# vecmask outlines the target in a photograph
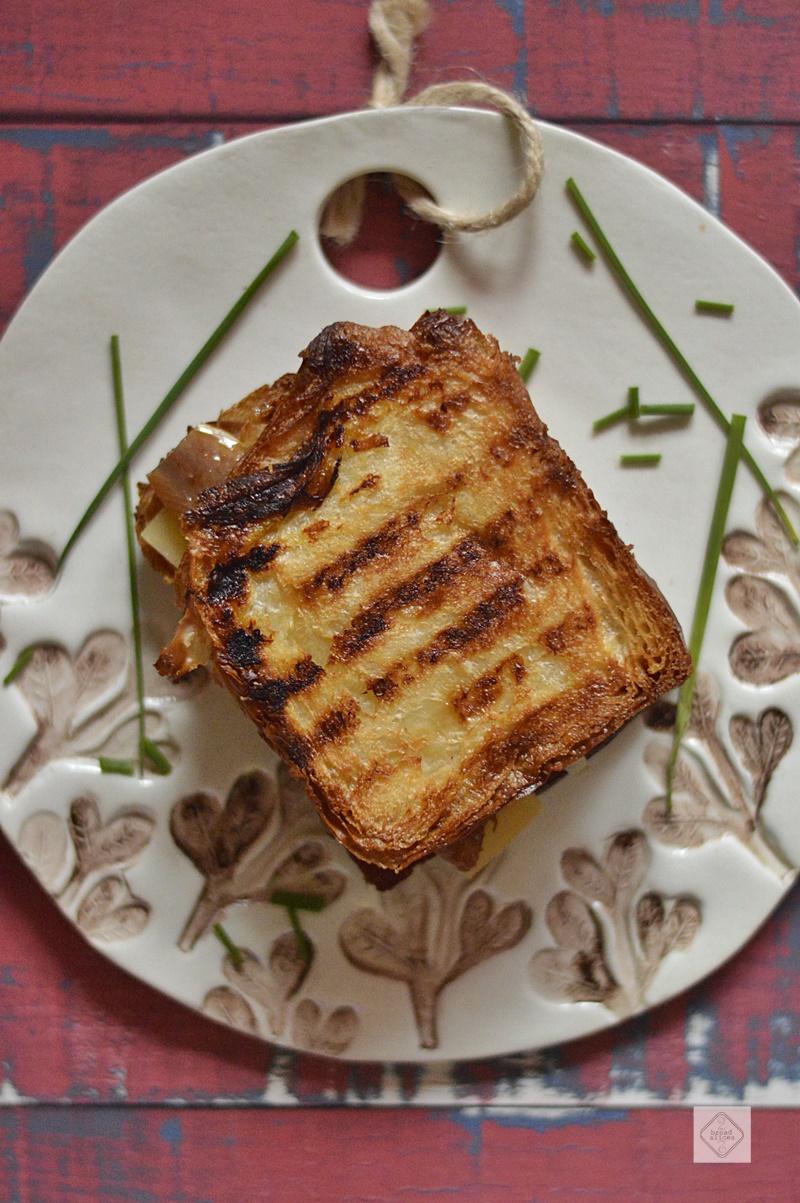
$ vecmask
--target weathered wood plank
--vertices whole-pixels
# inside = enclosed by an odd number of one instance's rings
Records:
[[[363,106],[369,94],[373,62],[366,30],[367,0],[273,0],[266,6],[231,0],[223,6],[141,0],[135,5],[108,0],[78,0],[55,8],[48,0],[12,0],[4,9],[0,113],[81,117],[194,116],[209,119],[283,119],[291,115],[316,115]],[[796,120],[800,114],[800,93],[792,81],[800,47],[800,10],[786,0],[642,0],[459,0],[458,4],[433,0],[434,20],[420,44],[411,90],[435,81],[478,75],[525,94],[536,112],[551,119]]]
[[[551,1197],[599,1200],[690,1200],[694,1203],[723,1203],[733,1196],[742,1203],[788,1198],[800,1128],[798,1111],[753,1112],[751,1165],[692,1165],[692,1112],[670,1110],[545,1113],[524,1109],[500,1118],[441,1111],[425,1113],[390,1109],[339,1113],[324,1117],[312,1110],[261,1113],[250,1110],[207,1111],[90,1107],[23,1109],[0,1114],[0,1188],[7,1203],[74,1203],[74,1199],[118,1200],[122,1203],[177,1203],[183,1201],[310,1203],[357,1200],[361,1203],[425,1203],[432,1198],[457,1196],[466,1203],[523,1203]]]

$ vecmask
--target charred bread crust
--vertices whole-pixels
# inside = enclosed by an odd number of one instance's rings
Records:
[[[410,331],[336,323],[313,340],[295,377],[285,379],[260,435],[224,482],[204,491],[182,522],[189,549],[182,568],[186,606],[209,640],[220,677],[265,738],[303,781],[330,830],[357,859],[395,874],[466,837],[522,791],[540,786],[604,742],[636,713],[688,677],[692,667],[676,619],[660,592],[640,568],[571,462],[536,415],[513,359],[472,323],[440,312],[422,317]]]

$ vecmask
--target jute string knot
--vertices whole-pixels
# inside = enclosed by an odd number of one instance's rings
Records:
[[[506,202],[484,214],[462,215],[444,209],[429,198],[419,184],[405,176],[393,175],[393,182],[405,203],[417,216],[449,232],[475,232],[495,228],[512,219],[532,202],[540,183],[543,167],[542,136],[524,106],[507,92],[479,80],[434,84],[408,100],[403,100],[411,68],[415,38],[427,25],[430,19],[428,0],[373,0],[368,17],[369,27],[380,56],[374,79],[369,108],[383,108],[401,105],[432,106],[476,105],[494,108],[506,116],[516,132],[521,151],[522,173],[517,190]],[[342,245],[349,245],[356,237],[361,225],[365,193],[363,176],[343,184],[330,199],[322,218],[322,233]]]

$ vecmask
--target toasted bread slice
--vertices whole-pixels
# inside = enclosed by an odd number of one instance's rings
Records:
[[[360,860],[397,872],[464,837],[523,791],[539,786],[599,745],[654,698],[685,680],[692,668],[677,622],[662,595],[637,565],[571,462],[535,413],[513,359],[473,325],[440,312],[423,316],[410,331],[336,323],[311,342],[296,377],[282,378],[257,439],[225,481],[205,490],[182,520],[188,546],[177,583],[187,609],[178,640],[161,657],[164,671],[180,672],[185,638],[206,640],[221,677],[268,741],[304,781],[332,833]]]

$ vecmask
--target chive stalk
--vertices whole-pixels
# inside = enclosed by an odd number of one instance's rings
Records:
[[[524,382],[527,383],[537,364],[541,354],[539,350],[529,347],[518,368],[520,374]]]
[[[136,764],[134,760],[99,756],[97,760],[102,773],[123,775],[128,776],[133,776],[136,770]]]
[[[620,456],[620,465],[623,467],[654,467],[660,464],[662,457],[661,453],[642,453],[640,454],[624,454]]]
[[[671,810],[674,773],[680,746],[690,717],[698,667],[721,553],[728,513],[739,461],[743,456],[743,440],[745,416],[733,415],[711,523],[692,623],[689,646],[693,667],[692,674],[679,690],[673,741],[667,768],[667,810]]]
[[[631,386],[628,391],[628,396],[627,405],[628,415],[631,420],[635,420],[639,418],[641,409],[639,395],[639,386]]]
[[[567,191],[598,244],[609,267],[670,358],[726,434],[730,431],[731,421],[727,418],[647,302],[627,271],[574,180],[570,177],[566,184]],[[800,539],[777,495],[749,450],[743,446],[741,454],[759,485],[779,516],[794,546],[800,544]]]
[[[698,313],[724,317],[729,317],[733,314],[735,307],[733,303],[726,303],[707,300],[696,300],[695,305],[695,311]]]
[[[325,896],[288,891],[274,891],[270,897],[270,902],[275,905],[318,913],[326,908],[328,900]]]
[[[695,408],[694,403],[678,403],[672,404],[640,405],[640,416],[659,416],[672,417],[689,416],[693,415]]]
[[[270,260],[243,292],[163,399],[149,419],[128,446],[126,451],[109,474],[82,515],[67,541],[57,563],[57,572],[61,570],[71,550],[112,488],[140,449],[187,387],[258,292],[263,284],[298,241],[299,235],[292,230]]]
[[[20,652],[10,670],[3,679],[3,686],[9,686],[13,681],[19,677],[34,655],[35,647],[31,646],[24,649]]]
[[[130,600],[131,606],[138,714],[138,760],[140,776],[144,775],[146,721],[140,613],[138,591],[132,502],[129,473],[125,466],[121,473],[121,482],[124,504]],[[121,461],[125,459],[128,449],[121,362],[118,335],[111,335],[110,344],[115,412]]]
[[[596,420],[593,424],[592,428],[594,433],[598,433],[630,417],[628,406],[626,405]]]
[[[216,923],[213,927],[213,931],[215,935],[223,945],[229,954],[234,968],[241,969],[244,963],[244,957],[242,951],[234,942],[221,923]]]
[[[578,231],[574,231],[571,236],[570,240],[573,247],[587,265],[593,263],[597,257],[595,252],[586,242]]]
[[[292,906],[287,907],[288,914],[297,942],[299,951],[306,964],[311,964],[313,957],[313,946],[308,935],[302,926],[297,909]]]
[[[154,773],[163,776],[169,775],[172,770],[172,765],[157,742],[145,736],[141,741],[141,750],[144,759]]]

